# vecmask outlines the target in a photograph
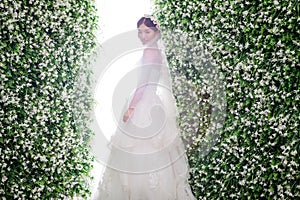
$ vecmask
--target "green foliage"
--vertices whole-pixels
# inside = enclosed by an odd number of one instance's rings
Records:
[[[5,0],[0,2],[0,77],[0,167],[1,173],[0,196],[5,199],[68,199],[74,197],[86,198],[89,194],[87,177],[92,166],[91,162],[92,158],[88,149],[88,142],[91,132],[88,126],[92,100],[89,90],[90,72],[86,60],[95,47],[95,40],[93,32],[96,27],[97,20],[92,0],[69,0],[65,1],[55,0],[40,1],[24,0],[19,1]]]
[[[300,47],[299,4],[298,0],[283,1],[271,0],[249,1],[239,0],[235,1],[219,0],[184,0],[180,1],[166,0],[156,0],[156,13],[163,29],[179,29],[190,37],[195,38],[203,45],[203,49],[210,54],[212,62],[224,76],[224,83],[226,92],[227,112],[224,128],[213,150],[203,157],[199,156],[197,149],[201,149],[203,143],[192,143],[187,149],[191,167],[191,183],[195,193],[199,199],[295,199],[300,197],[299,155],[300,151],[300,134],[299,129],[300,111],[299,107],[300,103],[300,76],[299,65]],[[194,82],[198,91],[201,86],[197,81],[202,73],[195,64],[177,65],[183,61],[174,53],[169,55],[169,60],[176,72],[183,74],[189,73],[188,79]],[[189,100],[183,98],[180,103],[182,112],[189,105]],[[184,130],[197,132],[200,128],[188,127]],[[181,121],[187,121],[185,116]],[[201,115],[197,118],[200,122]],[[202,99],[198,96],[198,102]]]

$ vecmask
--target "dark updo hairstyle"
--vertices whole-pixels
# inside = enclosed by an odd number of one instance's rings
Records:
[[[155,31],[158,31],[158,29],[151,19],[151,18],[142,17],[137,23],[137,28],[139,28],[139,26],[143,24],[148,27]]]

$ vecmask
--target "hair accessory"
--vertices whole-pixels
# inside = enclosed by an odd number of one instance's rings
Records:
[[[145,19],[146,18],[150,18],[153,23],[156,27],[156,28],[160,30],[160,25],[157,19],[155,19],[157,18],[153,16],[148,14],[144,14]]]

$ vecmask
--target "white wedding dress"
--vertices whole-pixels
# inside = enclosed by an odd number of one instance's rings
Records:
[[[138,87],[142,87],[142,95],[140,101],[136,106],[132,117],[127,122],[123,122],[121,117],[118,127],[109,144],[110,149],[110,153],[106,168],[99,186],[97,199],[102,200],[195,200],[188,182],[189,172],[189,168],[184,146],[179,134],[179,130],[176,123],[177,111],[175,104],[175,100],[172,94],[169,71],[166,62],[162,64],[144,65],[139,61],[140,66],[139,68]],[[124,110],[128,109],[128,104],[124,106]]]

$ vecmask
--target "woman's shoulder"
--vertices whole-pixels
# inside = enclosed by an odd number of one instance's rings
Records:
[[[143,61],[147,63],[161,63],[162,61],[162,59],[161,50],[157,48],[153,47],[148,47],[144,49],[143,56]]]

